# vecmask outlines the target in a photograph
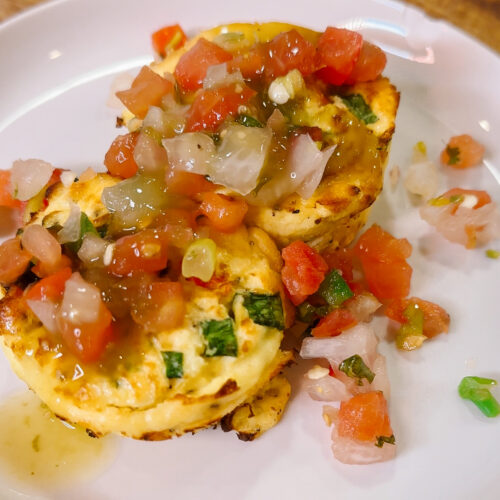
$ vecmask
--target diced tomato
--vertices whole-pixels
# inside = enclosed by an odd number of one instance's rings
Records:
[[[329,270],[339,270],[343,279],[350,283],[353,279],[353,260],[354,256],[353,249],[343,248],[336,250],[327,249],[322,255],[323,258],[328,266]]]
[[[186,196],[190,198],[194,198],[203,192],[212,191],[217,187],[213,183],[209,181],[202,175],[175,169],[169,169],[166,173],[166,181],[167,191],[171,193]]]
[[[133,153],[138,140],[139,134],[135,132],[117,136],[111,145],[105,156],[104,163],[110,174],[124,178],[128,178],[133,176],[138,172],[138,167],[134,159]]]
[[[147,229],[129,236],[125,236],[117,240],[114,248],[113,257],[108,269],[113,274],[119,276],[125,276],[137,271],[152,272],[156,272],[165,268],[167,263],[167,249],[166,236],[164,232],[151,229]]]
[[[356,325],[357,321],[351,313],[351,312],[345,309],[335,309],[323,318],[320,321],[316,327],[312,329],[312,336],[317,337],[333,337],[338,335],[343,332],[343,331]]]
[[[152,34],[152,44],[154,49],[160,56],[165,57],[168,52],[178,49],[184,45],[187,39],[185,34],[179,24],[174,24],[176,25],[165,26]]]
[[[301,35],[297,30],[293,30],[279,34],[270,41],[266,46],[267,51],[265,65],[265,74],[267,79],[273,79],[279,76],[286,75],[290,70],[297,69],[304,75],[309,75],[315,70],[315,47]]]
[[[245,85],[237,83],[229,86],[220,88],[203,90],[199,92],[187,113],[186,132],[205,130],[206,131],[215,131],[217,128],[228,116],[237,114],[240,106],[245,104],[257,93]]]
[[[207,217],[210,225],[215,229],[222,232],[230,232],[234,231],[241,225],[248,210],[248,206],[245,200],[236,198],[230,198],[226,196],[212,192],[201,193],[201,198],[202,202],[200,206],[200,213]]]
[[[282,249],[282,257],[284,261],[284,266],[282,269],[282,280],[293,304],[297,306],[303,302],[308,296],[316,292],[324,278],[328,266],[322,257],[317,252],[302,241],[296,241]]]
[[[417,306],[422,311],[424,318],[423,329],[423,333],[426,337],[431,338],[441,333],[448,333],[450,321],[450,316],[443,308],[436,304],[416,297],[412,297],[407,299],[399,299],[391,301],[385,309],[386,316],[400,323],[407,323],[408,321],[404,314],[405,309],[409,306]]]
[[[353,84],[359,82],[365,82],[374,80],[381,74],[385,67],[387,62],[387,58],[385,52],[377,46],[364,40],[359,57],[356,62],[352,71],[349,75],[345,83],[348,84]]]
[[[381,391],[375,391],[373,392],[361,393],[346,401],[342,401],[339,409],[337,427],[339,436],[352,438],[362,441],[376,442],[377,438],[382,436],[389,437],[393,435],[389,417],[386,399]]]
[[[220,64],[231,60],[233,56],[229,53],[214,43],[202,38],[197,41],[197,42],[189,51],[182,55],[178,62],[174,72],[175,77],[180,86],[187,91],[193,91],[201,88],[208,68],[213,65]]]
[[[70,258],[63,254],[59,260],[53,264],[48,264],[40,261],[35,265],[30,270],[39,277],[43,278],[51,275],[67,267],[71,267],[72,262]]]
[[[254,80],[263,75],[266,65],[266,48],[263,44],[258,44],[247,51],[241,54],[234,56],[233,60],[228,62],[228,71],[231,73],[238,69],[241,72],[242,76],[246,79]]]
[[[369,289],[379,300],[401,298],[405,297],[409,294],[412,269],[405,259],[411,255],[412,247],[406,239],[397,239],[375,224],[360,237],[354,250],[361,262],[363,270]]]
[[[72,271],[70,267],[65,267],[59,271],[42,279],[36,283],[26,292],[25,297],[28,300],[43,301],[51,300],[52,301],[57,301],[62,298],[66,281],[71,277]]]
[[[165,226],[179,225],[190,228],[196,228],[196,216],[194,212],[186,209],[178,208],[170,208],[165,211],[155,218],[154,222],[154,226],[159,228]]]
[[[161,331],[180,326],[183,323],[185,314],[185,304],[182,286],[179,282],[153,282],[150,286],[147,295],[147,300],[140,301],[134,307],[132,311],[132,316],[135,322],[143,326],[148,330],[155,331]]]
[[[328,83],[335,85],[342,85],[353,70],[356,63],[360,55],[363,43],[363,39],[361,35],[353,31],[339,28],[328,27],[318,40],[316,59],[319,70],[316,74],[323,80]]]
[[[485,152],[485,147],[481,144],[473,139],[470,135],[465,134],[463,135],[455,136],[451,137],[446,147],[442,152],[440,158],[442,164],[450,166],[454,168],[461,169],[472,167],[481,163]]]
[[[87,363],[91,363],[99,360],[107,345],[113,338],[112,315],[102,302],[100,305],[98,318],[95,323],[87,323],[76,325],[66,318],[58,317],[57,325],[65,345],[70,351],[74,355],[83,362]]]
[[[19,209],[23,207],[22,201],[14,198],[12,194],[11,177],[11,170],[0,170],[0,206],[2,206]]]
[[[156,73],[147,66],[143,66],[138,75],[134,80],[130,89],[122,91],[116,92],[116,95],[127,108],[139,118],[143,119],[146,115],[150,106],[159,106],[163,96],[173,93],[174,89],[174,83],[162,77]]]
[[[477,200],[476,204],[474,205],[473,209],[477,209],[487,204],[491,203],[491,197],[486,191],[482,190],[474,190],[458,188],[453,188],[442,194],[439,198],[450,199],[454,197],[463,197],[469,195],[474,196]],[[456,206],[457,210],[460,203],[457,203]]]
[[[0,283],[6,285],[13,282],[25,272],[31,259],[31,255],[25,250],[21,248],[21,243],[19,238],[13,238],[3,242],[0,246]]]

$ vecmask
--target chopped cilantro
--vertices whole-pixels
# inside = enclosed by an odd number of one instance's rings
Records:
[[[449,157],[448,161],[448,165],[453,165],[457,164],[460,160],[460,151],[458,147],[453,147],[447,146],[446,149],[446,153],[447,153]]]
[[[207,345],[205,352],[205,356],[209,357],[218,356],[237,356],[237,340],[234,333],[233,321],[230,317],[223,320],[212,320],[204,321],[201,325],[203,335],[205,338]]]
[[[166,378],[183,378],[183,353],[174,351],[162,351],[163,360],[165,364],[166,370]]]
[[[253,117],[249,115],[245,114],[241,114],[236,118],[236,122],[246,127],[252,127],[263,128],[263,124],[260,121]]]
[[[337,270],[331,270],[325,277],[319,288],[318,293],[330,306],[337,307],[341,305],[346,300],[353,296],[353,293],[346,282]]]
[[[384,444],[385,443],[395,445],[395,436],[393,435],[389,436],[377,436],[377,440],[375,444],[376,447],[382,448]]]
[[[349,377],[358,379],[357,383],[359,386],[363,385],[362,379],[365,378],[370,384],[374,379],[375,375],[370,369],[364,362],[361,356],[356,354],[342,361],[339,365],[339,370],[345,373]]]
[[[297,307],[298,316],[299,320],[305,323],[311,324],[318,319],[327,315],[330,311],[330,306],[314,306],[309,302],[305,301]]]
[[[82,245],[84,236],[88,233],[94,234],[97,236],[101,236],[86,214],[82,211],[80,218],[80,237],[76,241],[64,244],[73,252],[77,253]]]
[[[276,328],[281,330],[284,329],[284,318],[281,298],[279,294],[274,295],[254,293],[248,293],[244,295],[244,305],[247,310],[250,317],[254,323],[265,326]]]
[[[379,120],[377,116],[376,116],[360,94],[351,94],[353,95],[341,96],[344,103],[348,108],[357,118],[361,120],[366,124],[370,124],[374,123]]]

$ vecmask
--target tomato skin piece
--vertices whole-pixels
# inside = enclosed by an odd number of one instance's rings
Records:
[[[179,24],[171,25],[161,28],[152,34],[152,44],[155,51],[162,57],[166,56],[167,51],[176,50],[182,47],[188,39]]]
[[[142,120],[146,115],[150,106],[160,106],[162,97],[166,95],[174,92],[174,83],[162,77],[156,73],[147,66],[143,66],[137,76],[132,83],[131,88],[123,91],[116,92],[117,98],[135,115]]]
[[[118,135],[111,145],[105,156],[104,163],[110,174],[112,175],[121,177],[125,179],[133,176],[138,172],[138,167],[134,159],[133,153],[139,136],[140,135],[136,132],[123,135]]]
[[[148,330],[159,331],[178,327],[183,324],[185,313],[185,301],[183,295],[182,285],[177,282],[152,282],[149,287],[146,300],[138,303],[136,307],[132,309],[132,316],[135,322],[143,326]]]
[[[345,84],[352,84],[360,82],[366,82],[375,80],[383,71],[387,62],[387,58],[385,52],[377,46],[366,41],[364,41],[358,58],[352,71],[346,79]]]
[[[73,354],[81,361],[85,363],[92,363],[98,361],[101,357],[108,343],[113,340],[113,334],[112,315],[102,302],[100,305],[98,319],[95,323],[87,323],[76,325],[67,319],[60,317],[57,318],[57,325],[60,333],[65,345],[69,350]]]
[[[333,337],[339,335],[345,330],[354,326],[358,323],[350,311],[343,309],[335,309],[323,318],[320,321],[316,327],[312,329],[311,333],[313,337]]]
[[[257,93],[243,84],[234,84],[227,87],[223,87],[216,89],[209,89],[200,91],[196,96],[195,99],[187,113],[186,132],[202,131],[215,131],[218,127],[228,116],[237,114],[240,106],[245,104]]]
[[[486,191],[482,190],[474,190],[458,188],[452,188],[438,197],[440,198],[450,198],[456,196],[460,196],[471,195],[476,197],[477,201],[473,208],[473,209],[477,209],[483,206],[488,204],[492,202],[490,195]],[[459,205],[457,202],[457,209]]]
[[[122,237],[116,241],[112,261],[108,267],[108,271],[117,276],[125,276],[129,275],[135,271],[143,271],[149,273],[157,272],[165,268],[167,264],[167,249],[166,236],[162,231],[158,231],[151,229],[146,229],[135,234]]]
[[[355,396],[347,401],[342,401],[339,410],[337,426],[339,436],[347,437],[363,441],[376,442],[377,438],[381,436],[390,437],[393,433],[390,423],[386,399],[381,391],[374,391],[372,392],[362,393]]]
[[[248,205],[245,200],[236,198],[232,199],[222,195],[212,192],[202,193],[200,197],[202,201],[200,208],[200,213],[208,218],[209,224],[216,230],[227,233],[235,231],[243,222],[243,220],[248,210]]]
[[[14,238],[4,241],[0,246],[0,284],[7,285],[18,279],[27,269],[31,259],[31,255],[25,250],[21,248],[21,243],[19,238]]]
[[[0,206],[1,206],[19,209],[23,208],[23,203],[19,200],[14,198],[12,194],[11,175],[11,170],[0,170]]]
[[[328,266],[324,260],[317,252],[302,241],[296,241],[282,249],[282,257],[284,261],[284,265],[282,269],[282,280],[284,284],[292,303],[296,306],[300,304],[310,295],[317,291],[325,276]]]
[[[277,77],[286,75],[290,70],[297,69],[305,76],[311,74],[315,68],[315,47],[308,41],[296,30],[293,29],[287,32],[281,33],[274,37],[266,46],[267,51],[265,63],[265,73],[266,79],[271,80]]]
[[[53,301],[57,301],[62,298],[66,281],[72,276],[72,271],[70,267],[66,267],[44,278],[36,283],[26,292],[25,297],[28,300],[41,301],[45,301],[49,300]]]
[[[214,43],[202,38],[197,41],[197,42],[190,50],[181,56],[175,68],[174,75],[181,88],[186,91],[193,91],[202,87],[207,70],[210,66],[220,64],[231,60],[233,56],[229,53]]]
[[[167,191],[173,194],[183,195],[191,198],[195,198],[203,192],[213,191],[217,187],[213,183],[209,181],[202,175],[175,169],[171,169],[166,171],[166,183]]]
[[[475,166],[481,163],[485,152],[485,147],[467,134],[451,137],[445,149],[441,152],[440,159],[442,164],[458,169],[463,169]],[[452,150],[458,148],[457,157],[450,157],[450,149]]]
[[[397,239],[375,224],[359,238],[354,250],[356,255],[360,260],[369,289],[379,300],[403,298],[409,294],[412,269],[406,260],[411,254],[412,247],[406,239]]]
[[[448,333],[450,321],[450,316],[443,308],[436,304],[416,297],[412,297],[405,299],[399,299],[391,301],[387,306],[385,310],[385,315],[391,319],[403,324],[409,321],[404,315],[404,310],[409,306],[417,306],[423,313],[424,318],[423,325],[423,333],[426,337],[431,338],[441,333]]]
[[[316,62],[318,69],[317,76],[326,82],[335,85],[342,85],[346,80],[353,70],[361,51],[363,43],[363,37],[359,34],[353,31],[340,28],[328,27],[318,40],[316,56]]]

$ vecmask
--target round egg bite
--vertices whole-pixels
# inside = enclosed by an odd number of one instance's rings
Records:
[[[276,261],[266,247],[267,240],[259,230],[248,230],[244,227],[231,234],[209,234],[217,246],[215,279],[210,287],[181,278],[186,304],[186,314],[181,326],[165,331],[154,332],[143,329],[131,321],[125,326],[121,324],[115,340],[107,348],[102,358],[95,363],[83,364],[65,348],[58,336],[49,332],[28,307],[23,297],[23,280],[11,287],[0,305],[0,343],[15,372],[48,406],[60,418],[88,429],[89,433],[96,436],[115,433],[138,439],[159,440],[200,429],[216,423],[266,388],[270,382],[292,358],[291,353],[280,350],[285,320],[281,283]],[[119,180],[103,173],[85,182],[76,182],[67,188],[59,183],[50,189],[47,208],[33,214],[31,222],[50,227],[67,220],[70,200],[79,205],[97,228],[106,222],[109,214],[101,201],[102,189],[115,184]],[[270,427],[279,419],[289,395],[288,383],[280,379],[281,402]],[[246,439],[250,439],[266,429],[245,430]]]
[[[399,103],[399,92],[387,77],[379,77],[372,81],[337,87],[324,84],[317,80],[306,81],[306,87],[287,103],[278,107],[290,120],[290,124],[296,127],[313,127],[321,130],[325,147],[335,145],[335,150],[326,167],[322,180],[313,195],[307,200],[294,193],[271,205],[248,196],[249,209],[246,219],[247,223],[262,228],[282,247],[300,239],[320,251],[330,246],[337,248],[349,245],[366,222],[371,206],[382,191],[384,172],[395,127],[395,120]],[[162,60],[151,65],[151,69],[161,75],[173,73],[180,58],[194,46],[200,38],[220,43],[221,38],[237,34],[238,47],[249,47],[256,43],[267,43],[279,34],[295,29],[308,41],[316,44],[321,33],[302,27],[284,23],[271,22],[267,23],[236,23],[218,26],[200,33],[187,41],[183,47],[170,53]],[[143,123],[126,109],[122,117],[130,130],[138,130]],[[366,107],[364,120],[351,111],[361,100]],[[224,47],[231,52],[232,48],[229,42]]]

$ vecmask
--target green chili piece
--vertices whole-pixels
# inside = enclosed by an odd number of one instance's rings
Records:
[[[500,258],[500,251],[492,249],[489,249],[485,251],[485,253],[487,257],[492,259],[496,259]]]
[[[281,298],[279,294],[270,295],[270,294],[248,293],[243,295],[244,305],[247,310],[250,317],[254,323],[265,326],[276,328],[282,330],[284,329],[284,316]]]
[[[205,338],[207,345],[205,352],[205,357],[222,356],[237,356],[237,340],[234,333],[233,321],[230,317],[223,320],[209,320],[201,323],[202,332]]]
[[[385,443],[395,445],[395,436],[393,435],[389,436],[377,436],[377,440],[375,444],[376,447],[382,448],[384,444]]]
[[[346,282],[337,270],[331,270],[325,277],[319,288],[318,293],[330,306],[337,307],[341,305],[346,300],[354,295]]]
[[[471,376],[467,376],[462,379],[458,387],[459,395],[464,399],[472,401],[485,416],[490,418],[498,416],[500,413],[500,405],[493,395],[491,393],[487,386],[492,386],[497,385],[497,381],[493,379]]]
[[[260,121],[253,117],[249,115],[245,114],[241,114],[236,118],[236,122],[244,126],[248,127],[252,127],[263,128],[264,126]]]
[[[362,379],[364,378],[370,383],[375,379],[375,375],[370,369],[364,362],[361,356],[356,354],[342,361],[339,365],[339,370],[345,373],[349,377],[358,379],[357,384],[362,387],[363,384]]]
[[[166,378],[183,378],[183,353],[174,351],[162,351],[162,356],[165,364],[166,370]]]
[[[457,164],[460,160],[460,150],[458,147],[454,147],[446,146],[446,151],[449,156],[448,165],[453,165]]]
[[[398,331],[396,337],[396,345],[399,349],[409,351],[419,348],[427,338],[423,333],[423,325],[424,317],[423,313],[417,304],[410,304],[403,312],[404,317],[409,321],[403,324]]]
[[[343,96],[342,99],[344,103],[348,108],[357,118],[361,120],[366,124],[370,124],[375,123],[378,119],[364,99],[362,95],[358,94],[353,94],[351,95]]]

